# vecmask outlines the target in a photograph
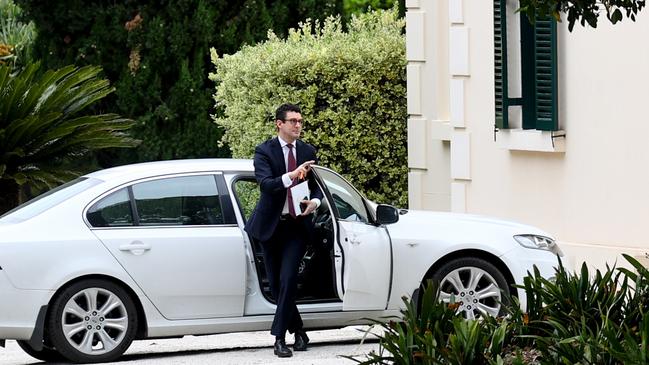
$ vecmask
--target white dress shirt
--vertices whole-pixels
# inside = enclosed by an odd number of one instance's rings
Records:
[[[281,137],[277,136],[281,146],[284,158],[286,169],[288,171],[288,153],[292,152],[297,164],[297,158],[296,143],[295,141],[291,150],[287,146],[288,142],[284,141]],[[292,184],[292,181],[289,176],[288,172],[282,175],[282,181],[285,188],[289,188]],[[289,214],[288,204],[288,200],[286,200],[282,211],[282,215]],[[320,199],[314,198],[310,200],[316,203],[316,209],[320,206],[321,202]]]

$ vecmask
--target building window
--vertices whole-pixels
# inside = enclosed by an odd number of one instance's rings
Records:
[[[532,129],[548,131],[559,130],[557,88],[557,28],[555,19],[537,17],[533,26],[525,14],[516,12],[519,4],[518,0],[494,0],[494,31],[495,111],[496,129]]]

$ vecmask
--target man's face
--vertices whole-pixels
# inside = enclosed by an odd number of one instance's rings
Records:
[[[277,120],[276,123],[278,129],[278,133],[280,137],[284,140],[288,142],[292,142],[299,139],[301,133],[303,120],[301,114],[296,112],[287,112],[284,120]]]

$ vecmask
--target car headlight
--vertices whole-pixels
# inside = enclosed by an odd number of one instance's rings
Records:
[[[543,236],[531,234],[524,234],[522,235],[515,235],[513,238],[522,246],[527,248],[536,249],[547,250],[552,252],[559,256],[563,256],[562,252],[554,240],[551,238]]]

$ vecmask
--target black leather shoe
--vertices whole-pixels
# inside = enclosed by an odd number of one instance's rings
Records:
[[[279,357],[290,357],[293,355],[291,350],[286,346],[285,340],[281,339],[277,339],[275,342],[274,347],[274,354],[278,356]]]
[[[293,347],[294,351],[306,351],[307,349],[307,344],[309,343],[309,339],[306,333],[302,330],[297,330],[295,333],[295,340],[294,345]]]

